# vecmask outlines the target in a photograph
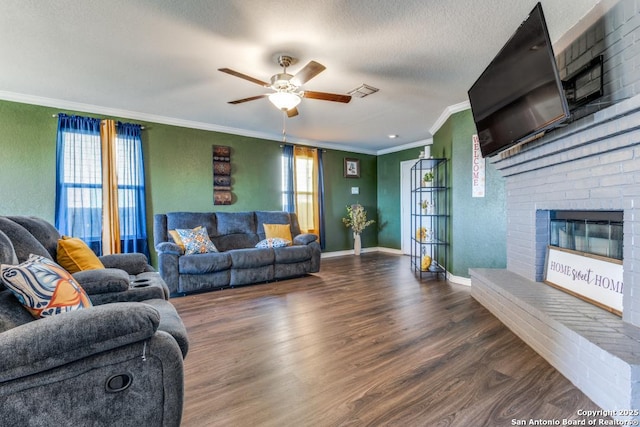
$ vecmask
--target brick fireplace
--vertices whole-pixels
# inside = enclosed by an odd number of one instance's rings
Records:
[[[605,95],[596,105],[600,110],[528,144],[514,148],[490,160],[505,178],[507,209],[507,269],[471,269],[472,295],[602,408],[606,410],[640,409],[640,71],[640,17],[637,1],[621,0],[572,44],[558,56],[558,65],[566,72],[596,55],[603,54]],[[623,218],[623,312],[621,317],[542,283],[549,236],[549,216],[553,210],[574,211],[621,211]]]

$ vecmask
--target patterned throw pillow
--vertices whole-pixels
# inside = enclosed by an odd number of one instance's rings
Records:
[[[176,244],[184,251],[186,250],[185,249],[184,245],[180,236],[176,230],[169,230],[168,233],[170,235],[174,242]],[[192,229],[195,231],[199,230],[203,226],[199,226]]]
[[[32,254],[26,261],[18,265],[0,265],[0,272],[4,285],[10,289],[27,310],[36,318],[49,316],[90,307],[93,305],[85,292],[69,273],[53,261],[41,256]]]
[[[176,231],[179,235],[185,248],[185,254],[199,254],[213,252],[219,252],[209,237],[206,227],[198,227],[194,229],[176,229]]]
[[[268,238],[259,242],[255,247],[258,248],[276,248],[285,247],[291,245],[291,241],[281,238]]]

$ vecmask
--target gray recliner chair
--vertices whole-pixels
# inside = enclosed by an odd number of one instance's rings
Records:
[[[3,425],[43,426],[48,425],[136,426],[178,426],[181,422],[183,402],[183,359],[189,350],[186,330],[174,307],[167,301],[168,292],[164,283],[148,264],[145,256],[138,254],[125,254],[101,258],[107,269],[74,273],[74,277],[87,292],[94,306],[37,320],[24,308],[13,294],[0,283],[0,419]],[[52,225],[41,219],[30,217],[0,217],[0,264],[15,264],[24,261],[31,252],[55,260],[55,253],[49,251],[60,236]]]

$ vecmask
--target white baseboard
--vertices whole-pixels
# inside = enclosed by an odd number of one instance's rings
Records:
[[[403,255],[402,251],[398,249],[382,247],[371,247],[369,248],[363,248],[362,251],[363,253],[372,252],[381,252],[398,255]],[[456,284],[467,286],[471,287],[471,279],[469,278],[453,275],[451,273],[447,272],[446,276],[449,281]],[[324,252],[321,254],[321,258],[331,258],[335,257],[353,255],[353,250],[344,250],[342,251]]]
[[[399,255],[403,255],[402,254],[401,250],[391,248],[379,247],[371,247],[367,248],[362,248],[361,252],[365,253],[378,252],[382,252]],[[341,256],[353,255],[354,251],[352,250],[335,251],[331,252],[324,252],[321,254],[321,258],[329,258]]]
[[[452,275],[451,273],[447,272],[447,278],[450,282],[466,286],[471,287],[471,280],[472,279],[459,276]]]

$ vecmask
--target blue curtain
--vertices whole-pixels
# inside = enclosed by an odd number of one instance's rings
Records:
[[[146,222],[146,198],[144,164],[140,125],[117,122],[117,136],[116,140],[118,157],[117,161],[118,181],[118,203],[122,253],[142,253],[149,257]]]
[[[317,148],[318,168],[318,187],[319,195],[318,193],[319,213],[319,221],[320,227],[319,231],[320,245],[322,250],[326,249],[325,248],[325,200],[324,177],[323,153],[323,149]]]
[[[56,187],[55,210],[55,225],[61,234],[78,237],[84,240],[96,254],[101,254],[101,240],[102,220],[101,216],[102,204],[101,152],[100,141],[100,119],[66,115],[61,113],[58,117],[58,123],[56,157]]]
[[[294,145],[283,145],[284,169],[283,173],[284,179],[284,187],[285,191],[283,199],[283,210],[293,214],[295,211],[294,177],[294,176]]]

